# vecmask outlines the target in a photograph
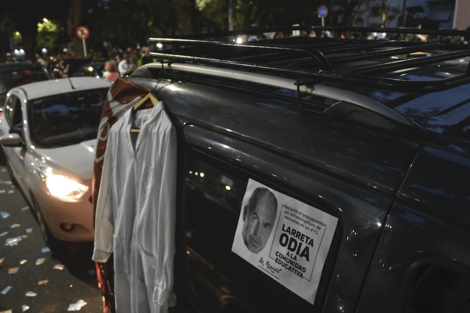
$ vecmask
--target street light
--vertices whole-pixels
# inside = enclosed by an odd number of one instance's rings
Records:
[[[43,18],[43,22],[48,22],[48,19],[47,18]]]

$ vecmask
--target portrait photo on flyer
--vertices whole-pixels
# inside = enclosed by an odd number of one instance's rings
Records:
[[[328,254],[338,221],[337,218],[316,208],[270,188],[250,178],[243,200],[234,241],[232,247],[232,251],[251,264],[308,302],[313,304],[326,258]]]

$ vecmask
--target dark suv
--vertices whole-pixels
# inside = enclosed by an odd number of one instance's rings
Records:
[[[380,29],[327,29],[338,38],[321,38],[323,27],[299,28],[309,36],[235,44],[230,41],[211,41],[195,39],[153,38],[150,42],[173,45],[173,51],[150,54],[163,61],[142,66],[125,79],[154,92],[164,104],[179,132],[179,169],[185,174],[180,177],[182,207],[180,229],[184,229],[189,282],[194,292],[178,294],[181,285],[175,286],[180,310],[205,312],[470,312],[470,46],[388,40],[369,41],[349,38],[351,32],[422,33],[430,37],[439,35],[466,36],[469,32]],[[255,187],[276,196],[278,209],[274,220],[257,210],[250,197],[255,194]],[[261,229],[271,232],[261,251],[254,246],[264,240],[254,238]],[[238,33],[227,33],[231,41]],[[180,268],[174,274],[180,276],[184,270]]]

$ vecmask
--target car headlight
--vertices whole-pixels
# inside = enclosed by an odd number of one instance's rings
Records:
[[[76,200],[82,197],[87,191],[88,187],[60,174],[56,173],[50,167],[45,169],[41,169],[40,171],[44,182],[51,195],[65,200]]]
[[[47,177],[45,181],[51,195],[55,196],[59,198],[67,198],[78,199],[84,195],[88,189],[88,187],[77,182],[71,179],[65,177],[61,175],[53,175],[48,177]]]

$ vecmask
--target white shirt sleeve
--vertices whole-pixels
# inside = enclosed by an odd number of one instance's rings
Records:
[[[113,240],[114,226],[111,221],[109,201],[109,191],[110,159],[111,152],[110,154],[106,148],[102,172],[99,195],[98,196],[96,209],[94,241],[94,250],[92,260],[98,262],[105,263],[113,252]]]
[[[125,76],[124,75],[127,71],[129,66],[128,65],[125,61],[126,60],[122,60],[118,65],[118,69],[121,77]]]
[[[176,196],[177,142],[175,129],[172,126],[170,130],[166,135],[168,144],[162,153],[162,157],[164,161],[162,165],[162,186],[160,192],[160,207],[158,219],[158,238],[164,239],[159,241],[157,256],[158,260],[155,278],[154,301],[163,307],[170,307],[175,305],[177,296],[173,293],[174,273],[175,235],[176,211]]]

